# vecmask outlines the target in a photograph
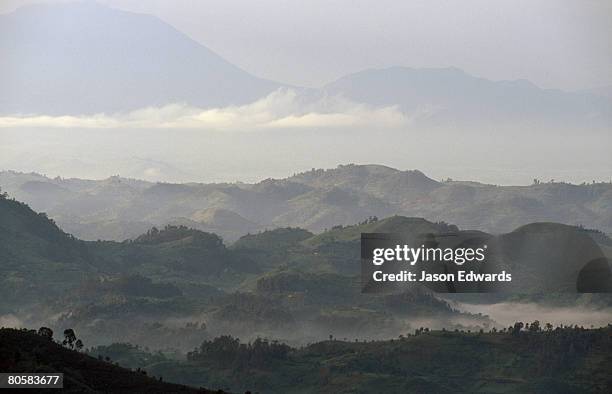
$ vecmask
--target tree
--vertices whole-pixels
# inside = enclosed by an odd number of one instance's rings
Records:
[[[43,327],[40,327],[37,334],[47,339],[52,340],[53,338],[53,330],[47,327]]]
[[[75,341],[75,345],[74,345],[77,351],[80,351],[83,347],[83,343],[80,338]]]
[[[523,328],[524,327],[524,323],[522,322],[516,322],[513,327],[510,327],[510,331],[511,331],[513,335],[518,335]]]
[[[67,329],[65,330],[64,331],[64,339],[62,343],[63,345],[72,349],[74,348],[75,342],[77,340],[76,335],[73,329]]]

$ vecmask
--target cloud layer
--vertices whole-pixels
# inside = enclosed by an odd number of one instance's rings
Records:
[[[353,102],[339,96],[329,97],[304,98],[292,89],[280,89],[248,105],[206,109],[194,107],[183,104],[171,104],[161,107],[149,107],[122,114],[100,114],[89,116],[48,116],[44,115],[0,117],[0,128],[31,127],[76,128],[173,128],[219,130],[247,130],[290,128],[327,128],[370,127],[391,128],[400,127],[409,123],[410,119],[395,106],[378,108],[363,104]]]

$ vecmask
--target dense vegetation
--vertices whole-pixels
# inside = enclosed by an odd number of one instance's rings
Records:
[[[3,272],[0,305],[4,314],[34,317],[24,323],[46,325],[59,329],[66,326],[78,328],[88,343],[101,343],[121,339],[152,346],[158,344],[185,349],[192,347],[206,337],[227,333],[250,339],[267,334],[301,343],[324,338],[331,332],[341,336],[372,335],[376,337],[394,336],[398,329],[406,328],[405,317],[414,316],[445,319],[450,326],[454,317],[463,317],[474,325],[490,322],[485,318],[460,314],[431,294],[415,289],[402,297],[360,295],[357,242],[360,226],[336,228],[329,234],[338,234],[327,240],[302,229],[284,228],[247,235],[230,247],[225,246],[218,236],[181,226],[168,225],[160,229],[153,228],[136,239],[123,242],[99,241],[81,241],[61,231],[52,221],[28,208],[25,204],[3,197],[0,202],[0,247],[4,252],[0,257],[0,268]],[[399,218],[363,223],[364,229],[405,228],[437,230],[445,228],[425,221]],[[167,319],[179,319],[180,323],[169,323]]]
[[[208,338],[229,333],[249,341],[262,336],[286,339],[295,345],[321,340],[330,334],[350,338],[366,337],[380,339],[392,337],[411,329],[423,319],[437,322],[433,328],[468,329],[487,328],[496,324],[487,317],[458,312],[445,301],[432,293],[419,287],[408,288],[401,294],[364,295],[360,293],[359,242],[361,232],[389,232],[414,237],[424,234],[457,233],[457,239],[493,239],[486,233],[458,231],[457,227],[443,222],[433,223],[423,219],[395,216],[384,219],[373,217],[351,226],[336,226],[318,235],[299,228],[282,228],[246,235],[229,247],[217,235],[175,225],[153,228],[135,239],[122,242],[102,241],[81,241],[61,231],[50,219],[5,196],[0,199],[0,266],[4,275],[0,280],[0,312],[17,316],[36,316],[25,324],[77,328],[89,344],[123,340],[154,347],[160,344],[185,350]],[[587,232],[579,228],[554,224],[524,226],[512,233],[498,237],[497,247],[515,271],[535,256],[547,253],[541,241],[546,240],[556,251],[529,263],[531,270],[540,269],[541,274],[523,277],[520,282],[532,286],[542,285],[536,279],[554,264],[566,261],[568,285],[576,285],[572,275],[575,257],[558,255],[569,239],[577,240],[575,244],[597,246]],[[598,307],[609,305],[610,298],[590,298]],[[514,247],[518,243],[529,245],[521,256]],[[577,299],[558,297],[570,305]]]
[[[50,219],[5,196],[0,199],[0,268],[3,272],[0,303],[3,313],[26,318],[22,324],[39,324],[57,331],[72,326],[80,336],[67,335],[66,346],[79,350],[85,342],[94,357],[108,358],[130,368],[140,368],[168,380],[195,386],[268,392],[441,392],[474,391],[597,392],[608,388],[610,377],[610,328],[591,330],[534,324],[502,328],[487,316],[460,312],[428,289],[414,286],[396,294],[360,294],[358,241],[362,232],[398,232],[409,237],[455,233],[461,242],[471,239],[495,239],[497,248],[516,269],[531,256],[546,254],[543,244],[559,247],[555,233],[577,245],[598,245],[588,230],[550,223],[524,226],[511,233],[495,237],[486,233],[459,231],[454,225],[398,216],[381,219],[371,217],[353,226],[336,226],[318,235],[299,228],[281,228],[247,235],[228,247],[218,236],[176,224],[152,229],[136,239],[122,242],[78,240],[59,229]],[[570,272],[581,265],[555,251],[529,268],[544,270],[559,261]],[[38,351],[23,357],[9,349],[8,359],[24,368],[37,367]],[[609,299],[587,295],[589,300],[599,300],[598,307],[609,306]],[[68,359],[82,355],[69,349],[59,349]],[[578,295],[562,298],[567,305],[576,304]],[[46,362],[62,369],[63,358]],[[523,244],[523,255],[512,245]],[[607,241],[607,236],[596,232],[597,237]]]
[[[346,341],[333,338],[298,348],[292,348],[277,342],[258,339],[250,343],[241,343],[238,339],[226,336],[205,341],[182,361],[167,359],[164,363],[157,359],[145,367],[154,373],[163,372],[173,380],[196,385],[205,384],[221,386],[234,390],[250,389],[268,393],[368,393],[373,392],[396,393],[518,392],[559,393],[592,393],[609,392],[612,387],[612,326],[599,329],[545,325],[536,321],[528,324],[519,323],[501,330],[468,332],[464,331],[432,331],[426,328],[421,328],[389,341]],[[118,359],[127,358],[134,350],[124,346],[124,354],[113,353]],[[94,350],[94,354],[105,355],[114,349],[101,347]]]
[[[18,373],[25,372],[56,373],[60,372],[64,374],[64,388],[62,392],[74,393],[91,392],[115,392],[180,393],[213,393],[213,391],[192,388],[181,385],[164,382],[162,376],[150,376],[144,371],[140,369],[134,371],[117,366],[109,360],[95,358],[81,352],[66,347],[54,342],[52,336],[45,335],[45,331],[21,330],[2,328],[0,332],[0,370],[5,373],[14,372]],[[40,392],[48,391],[41,388]],[[30,392],[38,391],[32,388]]]

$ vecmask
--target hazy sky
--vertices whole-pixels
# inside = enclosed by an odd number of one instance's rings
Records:
[[[388,0],[312,0],[306,1],[252,0],[99,0],[116,8],[156,15],[237,65],[256,75],[296,85],[319,86],[343,75],[367,68],[397,65],[413,67],[459,67],[472,74],[496,80],[526,78],[543,87],[572,90],[612,84],[612,1],[518,0],[410,1]],[[41,1],[29,0],[0,0],[0,13],[9,12],[22,5]]]
[[[375,107],[339,97],[325,97],[307,103],[297,99],[291,90],[279,91],[246,105],[203,109],[172,103],[160,108],[141,109],[120,115],[0,117],[0,169],[41,172],[53,176],[103,178],[115,174],[152,180],[181,181],[253,181],[271,177],[282,177],[314,167],[328,168],[347,163],[379,163],[403,169],[418,169],[437,179],[449,177],[503,184],[528,184],[535,178],[572,181],[610,180],[612,133],[595,127],[561,128],[546,123],[512,122],[496,125],[433,127],[418,122],[419,111],[403,113],[396,107]],[[515,0],[509,1],[473,0],[455,1],[325,0],[291,1],[99,0],[115,8],[156,15],[235,64],[256,75],[301,86],[319,86],[346,74],[373,67],[458,67],[474,75],[496,80],[525,78],[543,87],[571,90],[612,85],[612,1]],[[9,12],[34,0],[0,0],[0,13]]]

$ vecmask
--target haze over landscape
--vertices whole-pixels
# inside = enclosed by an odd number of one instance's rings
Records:
[[[93,2],[30,5],[0,16],[0,49],[6,56],[0,67],[0,138],[0,166],[4,168],[56,176],[100,179],[115,175],[157,181],[185,182],[256,181],[270,177],[283,177],[312,168],[329,168],[348,163],[379,163],[402,169],[418,169],[437,179],[454,178],[500,184],[528,184],[535,178],[576,182],[609,181],[610,155],[611,99],[604,94],[577,89],[573,92],[541,88],[526,80],[494,81],[476,77],[456,68],[420,68],[394,64],[350,74],[316,88],[304,88],[255,77],[156,17],[108,8]],[[463,149],[452,149],[459,140]],[[122,149],[114,149],[119,141]]]
[[[198,386],[228,392],[304,393],[609,392],[612,387],[612,248],[612,6],[606,2],[524,1],[265,1],[4,0],[0,8],[0,372],[64,371],[67,392],[209,392]],[[412,245],[454,252],[476,246],[488,251],[485,264],[433,260],[432,272],[446,275],[473,268],[478,274],[512,273],[513,280],[506,283],[471,282],[397,283],[380,293],[365,293],[362,234],[396,234]]]
[[[379,165],[344,165],[333,169],[313,170],[282,179],[267,179],[256,183],[220,184],[182,184],[156,183],[117,177],[97,181],[80,179],[47,178],[39,174],[8,172],[0,172],[0,187],[12,196],[49,215],[66,231],[86,240],[108,239],[120,241],[138,236],[153,226],[162,227],[167,224],[178,224],[219,234],[230,243],[246,233],[287,226],[304,228],[316,232],[338,225],[352,225],[373,216],[384,217],[395,215],[414,216],[456,224],[462,228],[502,233],[533,222],[555,222],[612,232],[610,201],[612,197],[612,183],[594,183],[575,185],[557,182],[542,182],[528,186],[499,186],[451,180],[437,181],[418,171],[403,171]]]

